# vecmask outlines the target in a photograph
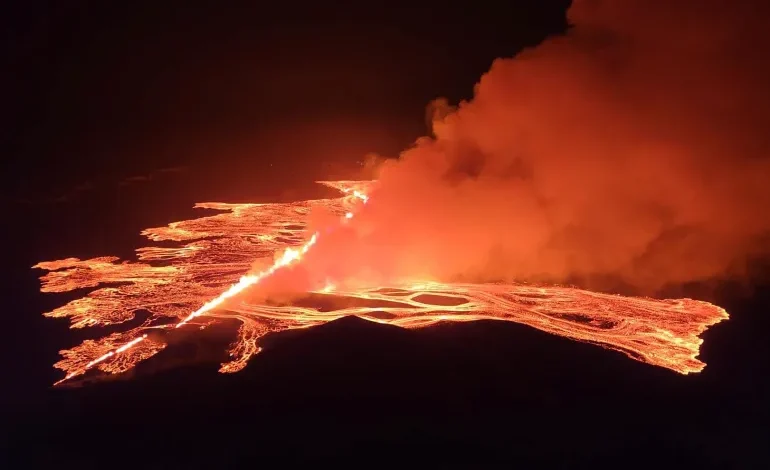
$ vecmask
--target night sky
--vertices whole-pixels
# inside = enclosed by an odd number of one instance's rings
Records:
[[[24,2],[5,20],[9,46],[6,70],[13,71],[8,92],[11,106],[3,106],[15,124],[3,131],[8,133],[12,158],[5,158],[6,172],[18,175],[10,185],[16,198],[55,197],[77,185],[107,177],[120,178],[180,165],[207,174],[192,193],[200,198],[209,191],[233,197],[246,196],[256,188],[270,185],[270,193],[289,185],[288,179],[305,180],[348,172],[370,151],[394,157],[417,137],[426,133],[425,107],[433,98],[446,97],[453,102],[472,97],[473,86],[496,58],[509,56],[566,28],[566,1],[530,2],[475,3],[473,7],[438,4],[403,6],[386,3],[355,3],[331,9],[273,2],[268,8],[252,2],[225,7],[184,2],[141,2],[120,7],[113,3],[85,2],[47,5]],[[40,162],[45,161],[46,172],[40,172]]]

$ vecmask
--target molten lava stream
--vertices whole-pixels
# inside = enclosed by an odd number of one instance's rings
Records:
[[[321,182],[342,192],[338,198],[269,204],[241,204],[201,203],[195,207],[221,210],[220,214],[172,223],[165,227],[147,229],[142,234],[154,241],[177,241],[178,247],[145,247],[137,250],[139,261],[119,263],[117,258],[103,257],[84,260],[73,258],[39,263],[34,267],[50,271],[41,277],[43,292],[64,292],[87,287],[97,288],[87,295],[45,314],[49,317],[69,318],[73,328],[117,325],[131,320],[138,309],[150,312],[150,317],[136,328],[88,341],[62,352],[62,359],[54,365],[67,373],[63,381],[80,375],[93,368],[109,373],[121,373],[162,350],[165,345],[147,332],[154,328],[180,327],[205,316],[208,322],[236,318],[242,323],[230,352],[231,360],[220,367],[222,372],[238,372],[259,349],[258,342],[266,333],[321,324],[348,315],[357,315],[368,320],[408,328],[426,327],[441,321],[467,321],[491,319],[522,323],[544,331],[620,351],[632,358],[685,374],[702,370],[705,364],[697,359],[702,340],[698,336],[710,326],[729,317],[723,309],[708,303],[689,299],[660,300],[603,294],[568,287],[513,284],[482,284],[410,283],[364,288],[329,285],[317,293],[364,301],[377,307],[348,307],[330,311],[293,305],[275,306],[236,301],[225,302],[287,265],[297,262],[317,242],[318,232],[307,238],[307,215],[313,208],[325,208],[347,223],[367,197],[371,182]],[[269,268],[257,273],[250,272],[255,260],[263,262],[282,252]]]

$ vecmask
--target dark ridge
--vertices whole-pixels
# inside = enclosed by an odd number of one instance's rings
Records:
[[[593,319],[589,316],[584,314],[572,313],[548,312],[547,316],[568,320],[577,323],[588,324],[592,323]]]
[[[589,323],[593,326],[602,329],[610,329],[614,328],[617,324],[615,322],[603,320],[593,320]]]
[[[387,295],[398,296],[407,296],[412,294],[414,292],[393,288],[381,288],[374,291],[380,293]]]
[[[457,306],[462,305],[469,302],[465,299],[460,298],[444,296],[435,294],[422,294],[412,298],[415,301],[426,304],[441,306]]]
[[[393,308],[411,308],[409,304],[391,301],[373,300],[350,297],[335,296],[332,292],[332,294],[310,294],[301,298],[292,300],[291,303],[296,306],[314,308],[321,312],[327,312],[349,307]]]

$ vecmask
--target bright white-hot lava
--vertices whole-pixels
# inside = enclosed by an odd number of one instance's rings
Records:
[[[141,325],[95,340],[88,340],[62,353],[63,359],[55,365],[66,372],[63,382],[95,368],[107,373],[121,373],[162,350],[166,345],[148,332],[157,329],[175,329],[196,321],[202,327],[221,319],[238,319],[241,324],[230,352],[231,360],[220,367],[222,372],[238,372],[259,349],[258,340],[269,332],[316,325],[349,315],[406,328],[424,327],[443,321],[504,320],[526,324],[551,333],[621,351],[635,359],[685,374],[702,370],[705,364],[697,359],[703,330],[728,317],[724,310],[709,303],[689,299],[660,300],[603,294],[567,287],[518,284],[457,284],[404,281],[386,285],[356,286],[330,279],[312,294],[349,298],[348,306],[329,311],[309,306],[250,303],[238,295],[287,266],[298,263],[323,235],[319,232],[307,233],[307,215],[314,208],[324,208],[340,216],[340,224],[355,223],[355,214],[368,201],[369,182],[322,182],[343,192],[339,198],[272,204],[237,204],[203,203],[195,207],[223,210],[221,214],[173,223],[168,226],[144,230],[143,234],[154,241],[173,240],[182,246],[139,248],[137,262],[117,263],[117,258],[69,259],[39,263],[35,267],[50,271],[42,277],[42,292],[64,292],[86,287],[97,287],[91,293],[45,314],[50,317],[68,317],[73,328],[116,325],[132,320],[141,309],[151,314]],[[256,273],[250,271],[254,261],[271,259],[277,253],[281,253],[269,267]]]

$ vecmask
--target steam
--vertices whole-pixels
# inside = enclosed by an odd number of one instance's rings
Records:
[[[475,88],[474,98],[453,108],[443,99],[430,104],[433,136],[420,139],[396,160],[386,160],[379,168],[379,187],[351,227],[323,240],[312,255],[314,268],[340,277],[376,280],[386,277],[485,280],[519,280],[564,282],[612,277],[647,291],[665,285],[741,273],[746,258],[766,252],[762,238],[770,229],[770,165],[768,161],[770,110],[770,76],[766,62],[769,50],[761,11],[770,9],[762,2],[703,1],[699,2],[632,0],[576,0],[567,15],[573,26],[565,36],[554,38],[513,58],[497,59]]]

